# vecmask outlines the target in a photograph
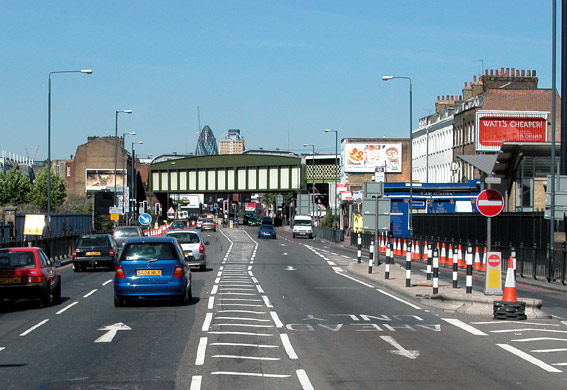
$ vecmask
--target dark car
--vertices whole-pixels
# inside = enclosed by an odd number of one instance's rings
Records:
[[[191,272],[178,240],[172,237],[141,237],[129,239],[121,252],[114,278],[114,303],[116,307],[122,306],[130,300],[137,298],[174,298],[182,305],[188,304],[192,299],[192,293]]]
[[[262,224],[258,230],[258,238],[271,238],[276,239],[276,231],[273,225]]]
[[[41,248],[31,247],[19,247],[17,248],[6,248],[0,249],[0,301],[7,299],[39,299],[43,306],[49,305],[52,296],[55,303],[61,301],[61,276],[55,267],[60,266],[60,262],[50,260]]]
[[[248,225],[251,226],[260,226],[260,220],[254,217],[249,217],[248,220]]]
[[[185,229],[187,226],[185,222],[179,221],[175,221],[171,223],[170,228],[173,229]]]
[[[113,236],[116,241],[118,245],[119,249],[121,249],[128,238],[135,237],[140,237],[144,235],[141,228],[137,226],[118,226],[114,229]]]
[[[99,266],[109,267],[113,270],[116,264],[119,252],[119,248],[115,239],[109,234],[93,234],[89,235],[83,235],[78,239],[72,252],[72,257],[73,269],[76,273],[82,271],[89,267],[95,268]]]

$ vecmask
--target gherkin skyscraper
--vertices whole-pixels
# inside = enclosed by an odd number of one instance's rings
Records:
[[[215,155],[219,154],[216,139],[210,127],[207,124],[202,130],[199,136],[195,152],[195,155],[200,156],[211,155]]]

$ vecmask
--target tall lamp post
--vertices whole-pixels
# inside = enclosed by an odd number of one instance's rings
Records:
[[[314,149],[314,145],[310,144],[305,144],[302,146],[306,147],[311,146],[312,148],[312,170],[311,174],[312,182],[312,189],[311,212],[311,216],[315,217],[315,207],[314,188],[315,180],[314,175],[315,177],[314,158],[314,153],[315,153]]]
[[[137,180],[136,182],[135,161],[135,154],[134,145],[137,144],[143,144],[143,141],[136,141],[131,143],[132,155],[132,167],[131,172],[132,176],[131,181],[131,194],[129,195],[134,201],[133,200],[132,211],[132,219],[135,220],[136,214],[137,197],[136,196],[136,186]]]
[[[66,73],[78,73],[91,74],[94,72],[90,69],[84,69],[82,70],[54,71],[49,73],[48,80],[48,158],[47,167],[48,171],[47,182],[47,223],[48,229],[50,228],[51,214],[51,77],[53,74]]]
[[[335,134],[335,162],[336,166],[335,171],[335,186],[334,190],[335,204],[335,212],[338,216],[340,221],[340,214],[338,211],[338,200],[337,187],[339,171],[340,163],[339,165],[338,152],[338,130],[324,129],[324,132],[334,132]],[[333,223],[333,229],[336,229],[335,225],[337,224]],[[334,238],[338,241],[337,237]]]
[[[409,125],[410,129],[409,156],[409,167],[410,173],[409,177],[410,181],[409,194],[409,207],[408,209],[409,221],[408,225],[409,229],[409,233],[410,239],[413,235],[412,212],[413,202],[413,166],[412,162],[413,158],[412,149],[413,142],[412,121],[412,81],[410,77],[402,76],[395,76],[387,75],[382,77],[382,81],[387,81],[393,79],[405,79],[409,81]]]
[[[130,110],[121,110],[115,112],[115,153],[114,180],[114,204],[115,208],[118,204],[117,199],[117,162],[118,158],[117,154],[118,144],[118,117],[119,113],[123,113],[130,114],[134,111]]]
[[[136,135],[136,132],[124,132],[126,133],[122,133],[122,175],[123,181],[122,179],[123,187],[122,193],[123,199],[123,205],[124,203],[125,195],[127,183],[128,183],[127,176],[127,150],[126,148],[127,144],[125,143],[126,139],[126,136],[131,135]],[[128,209],[130,205],[129,199],[128,202]],[[131,196],[128,196],[128,200],[129,198]]]

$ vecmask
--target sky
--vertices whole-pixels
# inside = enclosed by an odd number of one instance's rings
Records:
[[[552,88],[552,1],[528,0],[425,1],[421,0],[327,1],[267,0],[196,1],[186,0],[54,1],[0,0],[0,128],[3,135],[0,151],[45,161],[48,153],[48,82],[50,72],[92,68],[94,74],[70,73],[51,75],[51,159],[68,159],[91,136],[113,136],[116,131],[116,111],[133,110],[133,114],[118,114],[118,135],[136,131],[136,136],[127,136],[125,146],[131,151],[132,142],[143,141],[135,147],[137,156],[194,153],[199,130],[208,124],[218,141],[231,129],[240,129],[248,149],[288,150],[297,153],[311,153],[313,144],[317,153],[335,153],[335,135],[323,129],[337,130],[339,141],[344,138],[409,138],[409,81],[405,79],[381,80],[384,75],[411,77],[414,129],[422,118],[434,113],[436,96],[461,95],[463,86],[486,69],[512,68],[537,71],[540,88]]]

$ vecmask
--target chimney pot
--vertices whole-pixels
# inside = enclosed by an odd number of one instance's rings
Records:
[[[490,72],[490,76],[493,76],[493,69],[491,69]]]
[[[535,77],[536,77],[536,70],[532,70],[532,76]]]
[[[477,79],[475,74],[473,77],[473,82],[475,82],[476,84]]]
[[[489,74],[489,70],[487,69],[485,69],[485,75],[488,75]]]
[[[515,68],[511,68],[511,76],[514,76],[515,74]]]
[[[506,68],[505,74],[508,78],[510,75],[510,68]]]
[[[524,77],[525,75],[525,70],[521,70],[521,76]]]

